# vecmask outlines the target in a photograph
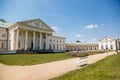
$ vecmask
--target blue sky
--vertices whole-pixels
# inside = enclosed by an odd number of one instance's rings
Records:
[[[49,25],[51,27],[55,29],[56,31],[55,33],[62,36],[66,37],[66,41],[68,42],[72,42],[78,40],[80,40],[84,42],[90,42],[97,41],[102,38],[106,36],[108,36],[112,38],[116,38],[119,37],[120,39],[120,0],[0,0],[0,18],[2,18],[6,20],[7,22],[11,22],[13,23],[18,21],[22,21],[26,20],[39,18]]]

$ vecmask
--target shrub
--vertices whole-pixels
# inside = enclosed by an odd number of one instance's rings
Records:
[[[78,57],[82,57],[95,54],[104,53],[103,49],[102,51],[79,51],[67,52],[68,56]]]
[[[79,51],[75,52],[68,52],[68,56],[79,57],[81,57],[88,56],[88,52],[86,51]]]

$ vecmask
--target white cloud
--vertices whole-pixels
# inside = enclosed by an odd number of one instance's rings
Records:
[[[93,37],[92,42],[96,42],[97,40],[98,39],[94,38]]]
[[[85,35],[81,34],[76,34],[76,37],[83,37]]]
[[[60,29],[57,27],[51,27],[53,30],[58,31]]]
[[[90,29],[96,28],[99,26],[96,24],[91,24],[84,27]]]

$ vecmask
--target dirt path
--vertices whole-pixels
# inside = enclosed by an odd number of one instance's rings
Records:
[[[9,66],[1,64],[0,65],[0,80],[47,80],[51,78],[56,77],[72,70],[74,70],[82,67],[78,67],[77,64],[74,63],[80,58],[75,58],[73,59],[64,60],[53,62],[42,64],[35,65],[29,66]],[[109,52],[111,53],[103,54],[99,54],[88,56],[88,60],[87,58],[88,64],[91,64],[106,57],[107,56],[114,54],[114,52]]]

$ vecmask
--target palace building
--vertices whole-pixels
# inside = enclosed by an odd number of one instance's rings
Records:
[[[32,19],[34,20],[30,20],[17,22],[13,24],[8,23],[3,20],[0,21],[0,51],[11,50],[23,50],[21,49],[28,50],[40,50],[44,49],[49,50],[47,49],[59,50],[64,51],[65,49],[65,38],[60,36],[53,35],[54,30],[51,28],[45,23],[42,20],[38,19]]]
[[[70,43],[66,43],[65,40],[67,38],[53,34],[54,32],[54,30],[41,20],[39,19],[37,19],[22,21],[14,23],[9,23],[2,19],[0,19],[0,51],[4,51],[21,50],[44,50],[53,50],[57,52],[62,51],[80,51],[89,50],[87,51],[96,50],[116,50],[120,49],[120,43],[119,39],[113,39],[106,37],[105,37],[97,42],[95,43],[84,43],[80,42]]]
[[[113,39],[106,37],[102,38],[104,39],[99,40],[99,42],[93,43],[80,43],[82,42],[68,43],[66,45],[66,50],[69,51],[89,51],[102,50],[120,50],[120,43],[119,39]]]

